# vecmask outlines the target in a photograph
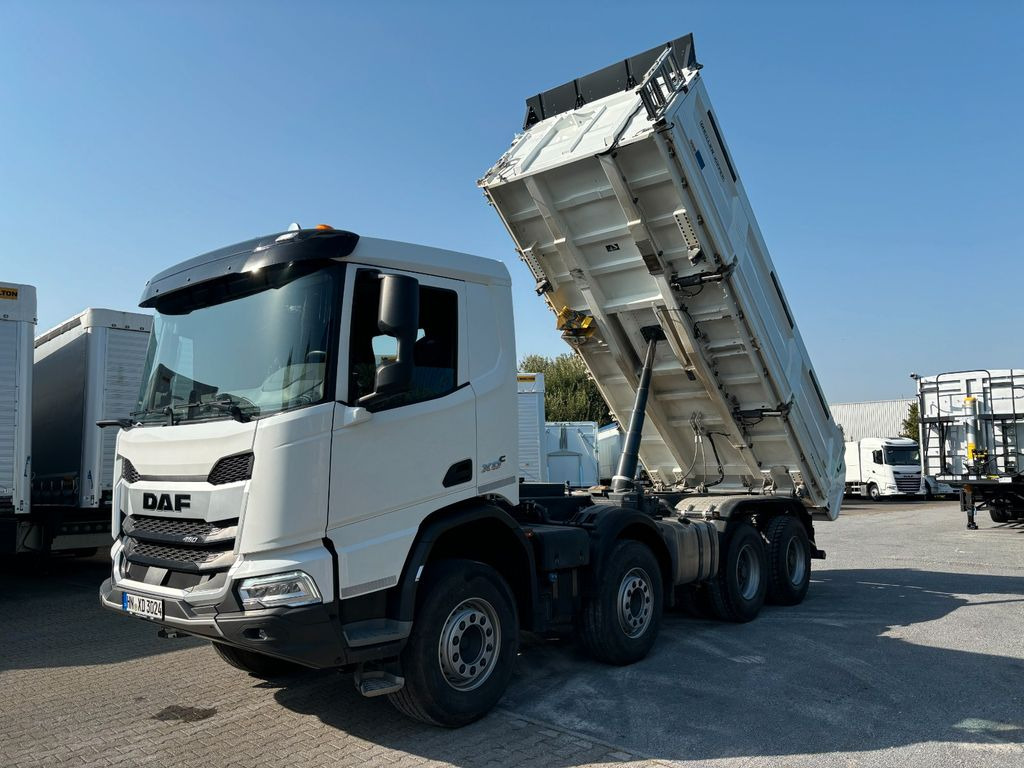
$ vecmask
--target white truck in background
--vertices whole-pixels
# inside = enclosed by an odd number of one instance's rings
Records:
[[[33,286],[0,282],[0,555],[16,552],[18,542],[19,520],[28,514],[31,506],[31,440],[32,342],[36,320],[36,291]]]
[[[271,676],[295,666],[350,669],[362,695],[385,695],[406,715],[437,725],[459,726],[479,718],[499,700],[512,674],[521,632],[577,636],[596,659],[622,665],[644,658],[656,640],[663,610],[695,591],[722,620],[751,621],[766,601],[799,604],[809,587],[811,559],[825,556],[815,545],[814,519],[836,519],[843,494],[843,448],[708,101],[690,35],[529,99],[525,131],[481,182],[538,281],[538,289],[627,431],[612,486],[595,494],[517,481],[516,361],[510,278],[500,261],[367,237],[325,226],[275,233],[204,254],[158,274],[146,285],[140,305],[156,311],[136,420],[118,435],[113,510],[112,573],[99,592],[104,607],[157,624],[164,634],[206,636],[228,664]],[[653,483],[634,482],[641,455]]]
[[[916,441],[905,438],[868,438],[845,442],[846,493],[878,501],[885,496],[924,495],[925,489],[922,480],[920,453]]]

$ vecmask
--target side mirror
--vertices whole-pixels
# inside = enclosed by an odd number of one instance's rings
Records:
[[[406,275],[388,274],[381,276],[378,327],[380,333],[397,339],[397,354],[395,360],[382,363],[376,370],[374,391],[358,400],[360,405],[371,404],[378,399],[408,391],[411,384],[413,369],[413,348],[417,337],[419,322],[419,284],[416,279]]]

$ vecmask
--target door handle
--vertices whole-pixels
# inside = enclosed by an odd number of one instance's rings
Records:
[[[363,407],[352,407],[348,406],[343,410],[341,427],[349,427],[371,420],[372,412]]]

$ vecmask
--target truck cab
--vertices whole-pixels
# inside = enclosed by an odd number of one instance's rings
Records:
[[[869,438],[845,443],[846,482],[846,492],[875,500],[888,496],[907,495],[923,495],[925,490],[922,484],[920,456],[917,442],[906,438],[891,437],[887,438]]]

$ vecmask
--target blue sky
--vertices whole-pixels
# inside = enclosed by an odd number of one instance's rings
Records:
[[[1019,39],[1024,3],[798,3],[324,3],[39,3],[0,1],[0,279],[37,285],[41,330],[88,306],[134,308],[146,280],[157,271],[197,253],[300,222],[307,227],[322,221],[368,235],[420,242],[504,259],[513,274],[519,352],[553,354],[565,349],[497,217],[474,183],[502,153],[521,124],[524,97],[691,31],[713,103],[827,396],[832,402],[911,395],[910,372],[1023,365],[1020,337],[1024,110]]]

